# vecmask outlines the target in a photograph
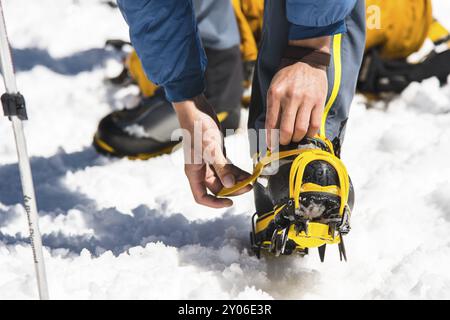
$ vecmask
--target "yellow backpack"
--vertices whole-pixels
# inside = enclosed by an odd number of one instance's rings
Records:
[[[366,0],[367,14],[367,29],[366,50],[379,46],[381,57],[389,59],[394,59],[405,58],[420,49],[427,38],[429,38],[434,42],[448,35],[448,31],[437,21],[432,16],[432,0],[397,0],[393,1],[381,0]]]
[[[257,43],[259,42],[262,30],[262,26],[264,5],[264,0],[232,0],[232,3],[238,24],[241,38],[241,52],[244,61],[256,61],[258,50]]]

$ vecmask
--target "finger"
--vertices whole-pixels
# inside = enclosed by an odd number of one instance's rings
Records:
[[[303,103],[303,104],[298,110],[296,117],[295,126],[293,136],[293,142],[300,142],[305,136],[307,134],[310,122],[311,112],[312,106],[310,105],[306,102]]]
[[[283,102],[281,114],[280,129],[280,144],[284,145],[288,145],[292,140],[295,128],[297,111],[299,106],[299,102],[294,99],[289,98],[284,101]]]
[[[207,168],[207,173],[205,181],[206,186],[213,194],[217,194],[223,189],[223,185],[222,183],[212,168],[208,165]]]
[[[186,175],[188,179],[194,199],[199,204],[214,208],[219,208],[228,207],[233,204],[230,199],[222,198],[218,198],[208,194],[207,191],[205,181],[206,165],[186,165],[185,168]]]
[[[276,86],[272,85],[269,89],[267,96],[267,100],[266,119],[265,123],[266,135],[266,142],[268,147],[270,148],[272,147],[271,134],[271,130],[276,129],[279,121],[280,113],[280,107],[281,95],[280,91]]]
[[[231,199],[227,198],[219,198],[209,194],[205,193],[198,201],[196,200],[197,203],[201,205],[216,209],[231,207],[233,205],[233,201]]]
[[[233,186],[235,184],[236,180],[233,173],[232,169],[232,165],[225,156],[223,152],[223,149],[215,144],[211,144],[213,151],[210,157],[206,158],[208,164],[212,166],[212,168],[222,184],[224,186],[228,188]]]
[[[313,109],[311,113],[309,128],[307,134],[307,136],[312,138],[313,137],[319,132],[322,120],[323,114],[323,106],[319,105],[316,105]]]
[[[243,170],[236,166],[232,165],[233,166],[232,170],[235,177],[236,181],[242,181],[250,177],[251,175],[247,172]],[[230,195],[232,196],[236,196],[244,194],[252,190],[252,185],[248,184],[250,185],[248,185],[232,194]]]
[[[206,185],[206,186],[210,191],[216,195],[217,194],[223,189],[223,185],[222,184],[218,178],[214,178],[207,181],[205,181]],[[246,193],[252,190],[253,186],[252,185],[248,185],[229,195],[230,196],[238,196]]]
[[[215,173],[224,187],[230,188],[235,184],[236,180],[231,169],[231,166],[228,160],[223,153],[221,148],[218,143],[214,145],[211,145],[214,150],[210,153],[210,157],[207,158],[208,164],[211,165]]]
[[[214,163],[213,165],[214,171],[224,187],[229,188],[235,185],[237,180],[232,169],[233,165],[229,163],[224,164],[222,163]]]
[[[251,175],[240,169],[232,164],[225,156],[222,149],[216,144],[209,144],[213,147],[213,152],[208,153],[212,156],[205,158],[208,162],[207,169],[210,165],[212,170],[214,170],[215,174],[220,181],[223,187],[230,188],[234,186],[237,181],[244,180]],[[208,182],[210,187],[215,190],[211,190],[216,193],[219,192],[217,182],[211,177]],[[211,176],[209,171],[205,171],[205,172],[209,178]]]
[[[253,188],[253,186],[249,184],[249,185],[246,186],[229,195],[230,196],[238,196],[246,193],[252,190]]]
[[[250,174],[233,165],[230,161],[229,163],[223,165],[219,163],[212,166],[223,187],[230,188],[239,182],[244,180],[250,177]],[[250,187],[246,187],[242,189],[243,190],[234,194],[236,195],[242,194],[251,190],[251,185]]]
[[[217,194],[221,191],[224,187],[220,180],[213,171],[214,170],[211,170],[212,174],[212,176],[206,177],[208,178],[204,181],[206,182],[206,186],[212,193]],[[250,174],[242,170],[235,166],[232,170],[235,178],[235,181],[242,181],[249,177],[251,175]],[[229,195],[232,196],[236,196],[241,195],[252,190],[253,186],[249,184],[245,186],[239,190]]]

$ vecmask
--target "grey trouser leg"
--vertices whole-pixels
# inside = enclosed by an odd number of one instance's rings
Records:
[[[202,44],[206,48],[218,50],[228,49],[240,44],[240,37],[237,23],[231,1],[203,0],[193,0],[193,4],[200,36],[202,40]]]
[[[339,69],[334,60],[338,57],[333,51],[332,63],[328,69],[328,96],[327,101],[329,101],[334,89],[337,94],[327,115],[326,124],[326,135],[335,145],[338,153],[343,140],[350,107],[355,91],[357,79],[363,56],[365,44],[365,0],[358,0],[354,10],[346,19],[347,27],[347,33],[342,35],[340,49],[341,62],[340,85],[335,87],[335,71]],[[266,0],[265,4],[264,23],[263,31],[259,54],[253,83],[248,126],[251,129],[264,129],[267,92],[271,81],[278,69],[282,54],[288,42],[288,22],[286,18],[286,11],[285,0]],[[257,151],[256,146],[252,145],[252,155]],[[333,37],[333,41],[338,41],[338,37]],[[261,147],[261,140],[258,145]]]

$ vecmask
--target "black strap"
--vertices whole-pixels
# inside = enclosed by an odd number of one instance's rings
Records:
[[[329,67],[331,59],[331,54],[317,50],[317,49],[298,46],[292,46],[288,45],[285,50],[282,58],[281,65],[283,67],[293,64],[297,62],[302,62],[320,66],[325,67]]]

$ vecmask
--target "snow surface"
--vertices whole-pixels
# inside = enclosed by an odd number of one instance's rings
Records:
[[[356,97],[352,109],[343,156],[356,187],[357,204],[352,221],[353,230],[346,239],[349,262],[340,264],[336,248],[328,249],[326,263],[321,264],[316,254],[304,258],[294,257],[258,260],[247,252],[250,216],[254,211],[251,194],[235,200],[235,207],[227,210],[214,210],[201,207],[193,202],[183,171],[181,152],[144,161],[110,159],[97,155],[90,144],[99,119],[113,109],[119,108],[133,100],[137,88],[113,91],[102,83],[106,73],[119,68],[116,55],[103,49],[104,40],[111,38],[127,39],[127,28],[119,12],[93,0],[9,0],[3,1],[16,65],[19,88],[27,99],[30,120],[25,125],[38,199],[51,297],[63,299],[142,298],[172,298],[186,299],[209,298],[239,299],[382,298],[397,299],[450,298],[450,165],[450,87],[439,88],[435,79],[412,85],[385,110],[382,105],[368,110],[362,103],[362,97]],[[37,293],[30,248],[27,242],[26,218],[21,203],[21,192],[12,130],[6,118],[0,120],[0,299],[36,299]],[[238,164],[249,170],[251,165],[244,148],[248,148],[245,131],[227,139],[229,156]],[[445,0],[435,1],[436,15],[449,24],[450,3]]]

